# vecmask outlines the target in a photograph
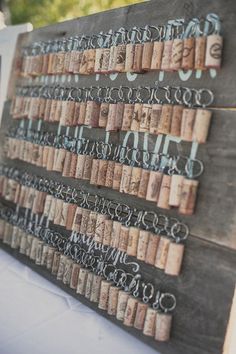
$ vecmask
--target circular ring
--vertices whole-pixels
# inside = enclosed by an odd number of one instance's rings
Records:
[[[161,308],[165,313],[170,312],[174,310],[176,306],[176,299],[174,295],[170,293],[162,293],[159,299],[160,308]],[[167,306],[163,303],[166,301],[170,302],[170,306]],[[172,305],[171,303],[172,301]]]

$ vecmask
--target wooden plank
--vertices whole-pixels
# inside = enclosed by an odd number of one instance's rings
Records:
[[[178,214],[176,210],[168,210],[160,209],[153,203],[128,195],[123,194],[108,188],[90,185],[88,181],[82,180],[76,180],[69,178],[63,178],[57,173],[50,173],[50,177],[57,180],[76,187],[79,185],[93,193],[97,193],[102,196],[126,203],[131,206],[154,211],[179,218],[188,224],[192,235],[208,240],[212,241],[224,246],[236,249],[236,206],[234,201],[236,200],[236,190],[235,186],[236,174],[236,162],[235,134],[236,126],[235,111],[227,110],[214,110],[212,123],[208,143],[200,145],[197,157],[204,162],[205,170],[203,174],[200,178],[200,187],[198,192],[197,207],[194,215],[185,217]],[[44,169],[24,163],[21,161],[7,162],[20,168],[27,168],[27,172],[48,177],[48,173]],[[84,136],[91,139],[104,140],[104,130],[100,129],[84,129]],[[7,103],[4,110],[2,131],[0,131],[0,136],[3,140],[6,129],[11,123],[9,119],[9,103]],[[177,154],[179,149],[183,155],[189,155],[189,144],[182,143],[180,144],[171,144],[172,152]],[[111,135],[110,142],[117,144],[123,141],[124,133],[115,133]],[[153,146],[155,140],[153,136],[150,136],[150,146]],[[50,130],[56,132],[57,127],[50,125]],[[142,146],[143,138],[143,134],[140,134],[140,147]],[[42,129],[48,130],[48,126],[43,124]]]
[[[35,30],[28,34],[26,43],[30,43],[34,41],[68,37],[74,35],[99,33],[101,31],[107,32],[111,29],[117,30],[121,27],[130,28],[134,26],[143,26],[147,24],[156,25],[165,24],[168,20],[172,20],[177,18],[204,17],[209,13],[215,13],[219,15],[222,20],[222,30],[224,39],[223,58],[223,67],[216,75],[212,73],[211,78],[209,71],[203,72],[201,78],[196,78],[195,73],[167,73],[163,74],[155,73],[146,73],[143,75],[135,75],[136,79],[133,81],[128,81],[126,74],[119,74],[116,79],[103,75],[101,81],[103,85],[121,85],[138,86],[139,84],[146,85],[154,85],[155,81],[172,86],[182,85],[189,87],[200,88],[205,87],[213,90],[215,94],[215,101],[213,105],[220,107],[224,106],[235,107],[236,103],[235,84],[236,76],[234,59],[236,54],[235,30],[236,12],[236,4],[234,0],[217,1],[205,0],[192,0],[183,2],[180,0],[175,0],[171,2],[171,11],[165,0],[158,0],[130,6],[118,9],[112,10],[49,26]],[[96,80],[96,75],[88,76],[79,76],[79,86],[88,86],[98,84]],[[73,85],[73,80],[70,79],[70,84]],[[7,97],[11,97],[12,91]]]
[[[187,244],[182,275],[177,278],[169,277],[160,271],[153,267],[148,266],[141,262],[141,273],[147,281],[151,280],[156,286],[160,286],[162,290],[173,292],[177,298],[177,306],[174,315],[174,319],[172,333],[170,342],[166,343],[159,343],[145,336],[139,331],[132,328],[126,328],[112,316],[98,309],[97,306],[88,301],[82,296],[77,295],[70,289],[57,280],[45,269],[36,265],[26,257],[13,250],[1,242],[0,247],[10,253],[15,257],[58,286],[114,323],[154,348],[162,354],[219,354],[221,353],[235,284],[236,268],[236,256],[235,252],[196,238],[191,238]]]

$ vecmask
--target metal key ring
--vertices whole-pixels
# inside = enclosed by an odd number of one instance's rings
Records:
[[[174,295],[170,293],[162,293],[159,299],[160,308],[166,313],[170,312],[174,310],[176,306],[176,299]],[[163,303],[167,300],[172,301],[172,305],[170,302],[170,306],[167,306]]]
[[[214,96],[212,91],[208,89],[202,88],[204,89],[199,89],[196,96],[196,104],[202,107],[206,107],[211,105],[212,104],[214,100]],[[204,94],[204,93],[209,95],[209,97],[208,101],[204,102],[201,102],[203,98]]]
[[[187,239],[189,235],[189,227],[185,224],[181,222],[177,221],[176,223],[172,225],[171,230],[170,229],[171,237],[176,241],[174,242],[178,243]]]

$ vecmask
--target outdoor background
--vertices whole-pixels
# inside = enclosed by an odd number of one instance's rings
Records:
[[[83,16],[102,11],[135,3],[141,2],[141,0],[0,0],[0,9],[4,14],[5,24],[10,25],[31,22],[35,28],[40,27],[61,21]]]

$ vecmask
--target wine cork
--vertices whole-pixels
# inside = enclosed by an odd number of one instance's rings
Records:
[[[65,202],[63,202],[61,214],[61,218],[59,224],[61,226],[65,227],[67,222],[68,213],[69,203]]]
[[[91,292],[90,301],[93,302],[99,302],[100,292],[102,277],[100,275],[94,274],[93,279],[92,287]]]
[[[99,161],[99,166],[97,180],[97,185],[104,186],[106,181],[106,176],[108,164],[108,160],[104,160],[102,159],[100,160]]]
[[[160,341],[168,341],[170,337],[170,333],[172,321],[172,315],[170,314],[161,313],[157,313],[156,318],[155,338],[155,340]]]
[[[179,208],[179,212],[182,214],[188,215],[192,215],[194,212],[195,205],[197,196],[197,192],[199,181],[194,180],[184,179],[183,181],[181,197]]]
[[[150,104],[143,104],[141,119],[140,124],[139,130],[143,132],[148,132],[150,129],[151,114],[152,110],[152,105]]]
[[[172,115],[173,111],[173,105],[169,104],[165,104],[162,106],[162,110],[159,122],[158,129],[158,133],[160,134],[164,134],[168,135],[170,132]]]
[[[127,251],[129,235],[129,228],[122,225],[120,229],[119,239],[119,243],[118,248],[120,251],[125,252]]]
[[[205,62],[205,66],[208,68],[212,68],[219,69],[221,65],[222,55],[223,40],[222,36],[221,36],[217,34],[215,34],[207,36],[206,49]]]
[[[43,153],[44,147],[41,145],[39,145],[38,150],[38,156],[36,162],[36,166],[42,167],[43,157]]]
[[[193,133],[192,137],[193,141],[195,141],[199,143],[205,143],[207,139],[209,129],[212,115],[212,112],[208,110],[204,109],[197,109],[193,128]]]
[[[42,75],[46,75],[48,73],[49,57],[49,53],[43,55],[42,70]]]
[[[4,243],[10,246],[12,241],[13,227],[13,225],[6,223],[4,230],[3,240],[3,244]],[[34,240],[34,242],[33,247],[31,243],[31,246],[30,251],[31,259],[35,260],[36,255],[36,251],[38,239],[33,237],[32,242],[32,244]]]
[[[106,175],[105,186],[111,188],[113,187],[114,167],[115,169],[115,161],[108,161]]]
[[[160,269],[165,269],[168,253],[170,242],[170,240],[164,237],[160,237],[159,245],[157,249],[156,257],[155,262],[155,267],[159,268]]]
[[[183,112],[181,126],[181,138],[182,140],[192,142],[193,128],[195,120],[196,110],[191,108],[186,108],[182,110],[184,111]]]
[[[75,103],[74,101],[62,101],[61,106],[60,121],[60,125],[67,126],[72,126],[73,124],[74,119]],[[56,119],[53,120],[56,121]],[[56,114],[55,115],[56,117]]]
[[[108,119],[109,107],[110,104],[106,102],[102,102],[100,108],[100,110],[98,122],[98,126],[101,128],[106,128],[107,123]]]
[[[92,286],[94,274],[93,272],[89,272],[87,276],[87,278],[85,290],[85,298],[90,299],[92,290]]]
[[[142,171],[143,170],[139,167],[133,167],[132,170],[130,181],[129,190],[129,194],[137,196],[139,189],[141,177]]]
[[[55,115],[57,107],[57,104],[58,100],[54,99],[53,98],[51,103],[50,110],[50,111],[48,119],[49,122],[55,122]]]
[[[104,74],[108,73],[109,72],[108,67],[109,69],[110,53],[110,48],[104,48],[103,51],[102,62],[100,72]]]
[[[92,166],[93,160],[93,156],[91,155],[85,155],[85,160],[84,164],[83,177],[84,180],[90,180],[91,176]]]
[[[87,65],[88,55],[88,51],[89,50],[85,49],[82,54],[81,61],[79,69],[79,74],[84,75],[88,74],[87,73]]]
[[[149,238],[146,253],[145,259],[145,263],[152,265],[156,264],[155,263],[156,256],[157,250],[159,244],[160,238],[160,236],[152,233],[149,233]]]
[[[159,195],[161,187],[163,177],[163,173],[158,171],[150,171],[148,185],[147,187],[146,200],[150,201],[157,202]]]
[[[115,190],[120,190],[121,181],[122,175],[123,165],[117,162],[116,161],[114,169],[113,184],[112,188]]]
[[[140,229],[136,227],[130,227],[129,230],[129,234],[127,250],[127,255],[136,257],[137,255],[137,251],[139,239],[139,235]]]
[[[109,59],[108,72],[114,72],[115,70],[116,61],[117,53],[117,46],[114,46],[114,45],[110,47],[110,55]]]
[[[69,285],[70,283],[71,276],[72,274],[72,270],[73,260],[71,259],[67,259],[66,264],[65,262],[65,267],[63,276],[62,281],[65,285]]]
[[[86,101],[84,101],[80,102],[80,104],[79,115],[77,123],[79,125],[83,125],[85,122],[86,111],[87,103]]]
[[[24,205],[24,201],[26,194],[27,189],[25,185],[24,187],[22,184],[19,198],[19,204],[22,208]],[[6,195],[7,191],[6,189],[4,192],[3,190],[3,196]],[[7,179],[5,179],[6,184],[7,183]],[[7,184],[6,185],[7,187]]]
[[[54,161],[53,170],[57,172],[62,172],[63,170],[66,154],[66,150],[64,149],[59,149],[57,155],[56,154],[56,159]]]
[[[181,105],[174,105],[173,108],[171,122],[170,131],[170,135],[179,137],[181,133],[181,126],[183,111],[183,106]]]
[[[103,239],[102,240],[103,245],[105,245],[109,246],[111,242],[111,238],[113,226],[113,221],[111,220],[105,220]]]
[[[45,168],[47,167],[48,156],[50,148],[49,146],[44,146],[43,155],[42,167]]]
[[[132,72],[133,70],[134,57],[135,49],[135,44],[129,43],[126,46],[126,50],[125,67],[125,72]]]
[[[63,202],[63,200],[57,199],[56,200],[56,204],[55,208],[54,221],[53,219],[54,224],[59,225],[60,225],[61,220],[62,216]]]
[[[27,242],[27,234],[25,233],[23,233],[21,239],[19,253],[24,254],[26,254]],[[1,234],[0,237],[1,240],[3,238],[3,234]]]
[[[70,168],[69,177],[75,178],[76,173],[77,163],[78,155],[74,153],[71,153],[71,161]]]
[[[128,299],[126,308],[125,313],[123,324],[127,326],[132,327],[134,324],[136,313],[138,302],[138,300],[131,295],[130,295]]]
[[[171,180],[170,190],[169,199],[169,205],[174,207],[178,207],[180,205],[182,186],[184,178],[183,176],[174,174],[176,175],[172,175]]]
[[[169,248],[166,262],[165,269],[165,273],[169,275],[178,276],[180,273],[183,257],[184,250],[184,246],[183,244],[179,244],[172,242],[171,242],[169,246]]]
[[[75,106],[74,113],[73,121],[74,125],[79,125],[80,109],[81,103],[79,102],[75,102]]]
[[[108,218],[108,216],[106,215],[98,213],[96,223],[95,229],[95,233],[94,240],[96,242],[102,243],[103,241],[104,234],[105,228],[105,222]],[[110,245],[110,240],[109,243]]]
[[[126,45],[124,44],[119,44],[117,47],[116,56],[116,60],[115,71],[119,72],[123,72],[125,71],[125,67],[126,49]]]
[[[36,196],[36,192],[38,192],[33,188],[28,188],[28,191],[25,205],[26,209],[33,209],[34,201]],[[46,203],[46,198],[45,200],[45,205]],[[44,204],[44,208],[45,210],[45,206]],[[47,199],[47,196],[46,197]]]
[[[91,174],[90,183],[93,184],[97,185],[98,172],[99,168],[99,160],[97,159],[93,159],[92,166]]]
[[[65,158],[62,172],[62,176],[65,177],[70,177],[70,171],[71,161],[72,153],[70,151],[66,151],[65,156]]]
[[[117,129],[116,126],[116,117],[117,107],[117,103],[111,103],[109,104],[108,119],[107,117],[106,131],[115,131]]]
[[[120,321],[124,321],[125,312],[129,296],[129,293],[126,292],[122,290],[121,289],[118,293],[117,310],[116,315],[116,319]]]
[[[132,120],[134,109],[134,104],[131,104],[129,103],[124,105],[123,120],[121,130],[126,131],[130,130],[131,126]]]
[[[94,72],[97,73],[101,72],[102,64],[103,56],[103,52],[104,48],[96,48],[95,59]]]
[[[82,212],[82,216],[80,228],[80,232],[81,234],[85,234],[86,235],[87,228],[90,214],[91,211],[87,209],[84,209],[83,207]]]
[[[122,193],[129,193],[129,189],[131,177],[132,171],[132,167],[127,165],[123,165],[122,169],[122,173],[120,185],[120,190],[118,190]]]
[[[47,254],[46,268],[49,270],[53,269],[52,268],[53,262],[55,250],[55,248],[51,247],[48,248],[48,256]]]
[[[147,310],[148,308],[148,304],[143,303],[139,301],[137,305],[136,315],[135,317],[134,324],[134,328],[141,330],[143,330],[144,326],[145,319]]]
[[[41,97],[40,99],[39,106],[39,114],[38,112],[39,116],[39,119],[44,119],[45,110],[46,104],[46,99]]]
[[[143,104],[141,103],[135,103],[133,113],[132,120],[130,128],[131,131],[139,131],[141,119],[142,114],[142,110]]]
[[[176,71],[180,69],[181,67],[183,51],[183,40],[178,38],[177,38],[173,40],[172,50],[171,54],[170,69]]]
[[[108,305],[107,310],[108,314],[111,315],[115,316],[116,315],[118,299],[118,294],[120,289],[118,287],[114,286],[110,286],[109,291]]]
[[[11,248],[15,249],[19,248],[20,245],[21,231],[18,227],[14,226],[13,225],[12,235],[11,244]],[[36,255],[36,260],[37,258],[37,253]]]
[[[78,285],[78,279],[81,266],[79,264],[75,263],[73,263],[72,268],[70,283],[70,288],[76,290]]]
[[[195,39],[195,54],[194,69],[197,70],[205,70],[205,62],[206,44],[206,36],[201,36],[196,38]]]
[[[99,103],[95,101],[88,101],[87,103],[84,124],[93,127],[98,127],[98,124],[100,112],[100,103]]]
[[[55,152],[55,148],[53,147],[49,147],[48,154],[47,164],[46,169],[48,171],[52,171],[53,169],[54,156]]]
[[[61,255],[59,263],[59,265],[57,273],[57,280],[62,280],[63,278],[64,273],[65,269],[65,266],[68,259],[68,257],[64,255]]]
[[[41,265],[41,261],[43,248],[44,242],[42,241],[38,241],[36,250],[36,254],[35,261],[36,265]]]
[[[171,181],[171,176],[167,175],[163,175],[160,191],[158,199],[157,206],[160,208],[166,209],[170,209],[169,202],[170,189]]]
[[[74,51],[73,58],[73,71],[71,71],[75,74],[78,74],[80,70],[80,67],[82,59],[83,52],[81,51],[76,51],[78,50]]]
[[[158,135],[158,128],[161,117],[162,109],[163,106],[160,104],[153,104],[152,107],[150,119],[150,128],[149,126],[150,133]]]
[[[88,223],[86,233],[86,235],[90,237],[94,237],[95,235],[96,225],[98,213],[94,211],[91,211],[89,215]]]
[[[42,266],[46,266],[47,262],[48,253],[49,247],[49,245],[45,244],[43,244],[42,252],[41,263]]]
[[[86,155],[79,154],[77,157],[77,162],[75,178],[81,179],[83,178],[84,168],[85,163]]]
[[[52,264],[51,269],[52,276],[53,275],[57,275],[59,267],[60,260],[61,254],[59,251],[54,251]]]
[[[161,65],[161,70],[165,71],[169,71],[171,70],[170,66],[171,62],[172,48],[173,44],[173,40],[167,40],[169,41],[164,41],[164,45],[163,49]]]
[[[35,199],[34,200],[33,208],[32,209],[34,213],[41,214],[43,213],[45,200],[46,198],[46,192],[38,192],[36,195]]]
[[[52,100],[51,99],[47,99],[45,105],[44,117],[44,121],[49,121],[50,117],[50,113],[52,102]]]
[[[98,308],[102,309],[107,311],[108,307],[109,295],[109,290],[111,286],[111,282],[104,280],[102,280],[101,283],[99,299]]]
[[[142,169],[140,181],[139,185],[139,189],[137,195],[140,198],[146,198],[147,191],[149,179],[150,173],[150,171],[145,169]]]
[[[194,62],[195,44],[195,38],[192,37],[184,39],[183,45],[183,49],[182,60],[181,68],[185,70],[190,70],[194,69]]]
[[[136,45],[135,43],[134,53],[134,57],[132,71],[138,73],[142,72],[142,62],[143,44],[141,43],[137,43]]]
[[[66,52],[65,55],[64,69],[63,71],[64,73],[68,73],[70,72],[69,70],[72,52]]]
[[[124,112],[125,104],[122,102],[117,102],[116,107],[115,124],[115,130],[120,130],[122,128]]]
[[[91,48],[87,50],[87,74],[90,75],[94,73],[95,62],[96,50]]]
[[[85,295],[85,291],[86,287],[87,278],[89,271],[90,270],[81,267],[79,272],[78,281],[76,292],[77,293],[81,295]]]
[[[149,239],[149,232],[145,230],[140,230],[139,233],[139,237],[137,251],[137,259],[140,260],[145,261],[146,257],[146,255]]]
[[[6,223],[5,220],[0,219],[0,238],[2,241],[4,234],[5,227]]]
[[[77,207],[75,213],[72,226],[72,230],[78,233],[80,232],[81,223],[82,219],[82,215],[83,209],[81,207]]]
[[[55,216],[56,210],[56,205],[57,199],[53,197],[52,196],[50,211],[49,209],[48,219],[49,221],[53,221]]]
[[[145,71],[149,71],[151,67],[152,58],[153,50],[153,42],[147,42],[143,44],[142,62],[142,70]]]
[[[121,230],[121,226],[122,226],[120,222],[116,221],[113,221],[112,231],[111,238],[111,244],[110,242],[111,247],[116,248],[118,248],[119,244],[120,234]]]
[[[39,114],[39,97],[31,97],[31,99],[29,109],[28,118],[33,120],[38,118]]]
[[[143,334],[149,337],[154,337],[155,334],[156,320],[157,311],[151,308],[147,308],[146,316],[145,319],[144,323]]]

